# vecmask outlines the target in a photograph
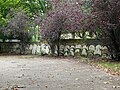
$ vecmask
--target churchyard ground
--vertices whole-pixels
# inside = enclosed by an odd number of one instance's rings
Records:
[[[120,90],[120,77],[111,75],[110,74],[105,72],[101,69],[98,69],[94,67],[77,60],[72,58],[64,58],[46,57],[28,56],[0,56],[0,90]]]

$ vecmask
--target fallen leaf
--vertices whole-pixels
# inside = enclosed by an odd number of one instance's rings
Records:
[[[75,79],[76,81],[80,79],[78,78]]]
[[[48,86],[44,86],[47,88],[48,88]]]
[[[114,87],[114,89],[118,87],[114,86],[112,86],[113,89]]]
[[[104,84],[109,84],[109,82],[104,82]]]

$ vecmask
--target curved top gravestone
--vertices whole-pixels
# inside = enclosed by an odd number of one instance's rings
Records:
[[[102,53],[101,52],[102,46],[101,45],[97,45],[94,52],[94,55],[101,55]]]

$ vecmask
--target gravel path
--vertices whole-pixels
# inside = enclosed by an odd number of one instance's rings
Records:
[[[40,57],[22,56],[0,56],[0,90],[120,90],[120,77],[110,75],[99,69],[97,69],[89,65],[82,63],[78,63],[77,61],[70,59],[54,58],[44,57]]]

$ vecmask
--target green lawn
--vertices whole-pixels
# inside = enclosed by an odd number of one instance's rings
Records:
[[[104,61],[100,61],[96,63],[99,63],[97,64],[104,68],[111,70],[115,72],[119,72],[120,74],[120,62],[116,62]]]
[[[96,59],[82,58],[82,61],[94,66],[98,68],[101,68],[107,72],[112,74],[115,75],[119,75],[120,77],[120,62],[114,61],[112,61],[108,59],[100,59],[102,58]]]

